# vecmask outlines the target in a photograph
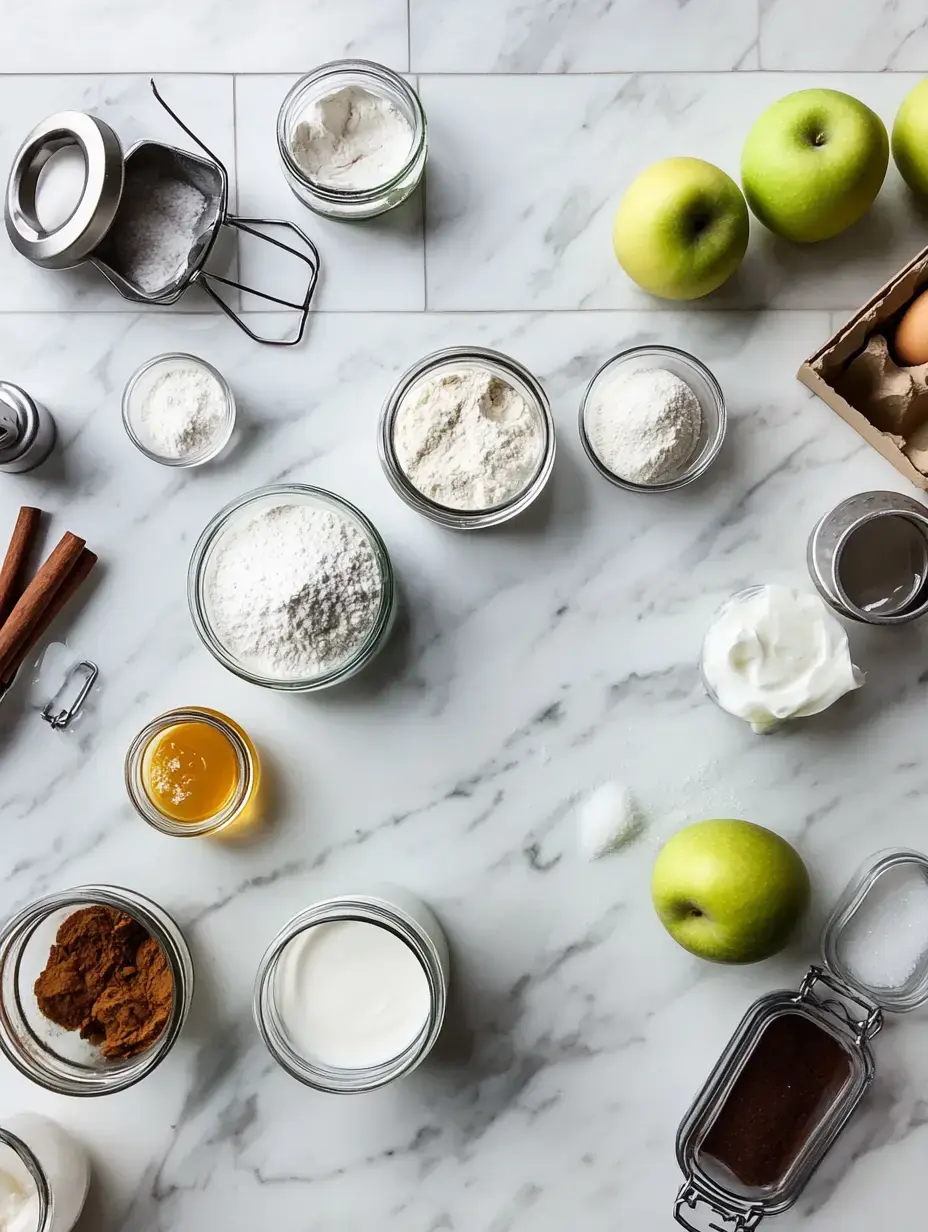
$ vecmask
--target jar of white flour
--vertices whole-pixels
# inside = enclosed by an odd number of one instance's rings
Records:
[[[319,1091],[348,1094],[374,1090],[411,1072],[424,1060],[436,1042],[445,1017],[450,977],[449,951],[445,935],[434,913],[409,891],[397,886],[379,886],[366,891],[338,895],[319,901],[293,918],[277,936],[263,957],[255,982],[254,1013],[259,1031],[272,1056],[289,1075]]]
[[[280,484],[258,489],[222,508],[205,529],[194,550],[188,573],[188,604],[197,633],[213,656],[226,668],[251,683],[281,691],[304,692],[325,688],[346,680],[367,666],[387,641],[395,613],[396,589],[391,561],[381,536],[363,513],[341,497],[310,485]]]
[[[399,75],[376,63],[360,59],[326,63],[295,83],[284,100],[278,116],[277,142],[285,178],[297,198],[317,213],[337,219],[355,220],[374,217],[398,206],[415,190],[423,175],[427,154],[427,128],[424,110],[416,91]]]
[[[422,515],[448,528],[467,530],[499,525],[522,512],[538,497],[551,475],[555,454],[555,429],[546,394],[537,379],[523,366],[502,353],[475,347],[454,347],[430,354],[403,374],[383,404],[379,428],[379,449],[382,466],[392,487],[405,502]]]

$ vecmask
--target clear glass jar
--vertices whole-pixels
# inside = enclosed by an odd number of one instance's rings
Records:
[[[257,821],[257,803],[261,777],[259,757],[253,743],[242,728],[220,712],[202,707],[185,707],[166,712],[154,719],[142,729],[130,745],[125,762],[125,782],[130,799],[139,815],[154,828],[169,836],[190,837],[235,833],[240,836]],[[209,819],[189,822],[179,821],[164,814],[146,788],[146,755],[158,736],[178,724],[203,722],[226,738],[235,756],[237,776],[233,792],[221,809]]]
[[[409,197],[421,180],[427,159],[427,122],[421,102],[415,90],[401,77],[384,66],[371,61],[348,59],[324,64],[295,83],[281,105],[277,123],[277,143],[285,177],[291,189],[301,202],[321,215],[341,220],[359,220],[373,217],[393,209]],[[310,105],[348,86],[359,88],[390,101],[409,122],[412,136],[410,149],[403,167],[383,184],[363,189],[340,189],[314,182],[294,158],[291,145],[297,127]]]
[[[598,472],[617,487],[640,493],[665,493],[687,486],[703,475],[716,459],[723,445],[727,426],[727,409],[720,385],[708,368],[694,356],[680,349],[667,346],[651,345],[632,348],[615,355],[603,364],[592,377],[582,397],[579,414],[579,433],[585,453]],[[609,469],[594,450],[587,429],[587,416],[592,396],[603,380],[614,377],[624,370],[628,372],[658,368],[670,371],[688,385],[699,401],[702,414],[702,421],[699,440],[692,456],[682,471],[672,479],[660,483],[640,484],[622,478]]]
[[[22,1205],[3,1226],[28,1228],[30,1232],[71,1232],[83,1209],[90,1183],[90,1167],[87,1155],[81,1144],[51,1119],[31,1113],[21,1113],[5,1119],[0,1126],[0,1208],[11,1199]]]
[[[506,522],[528,508],[540,494],[551,475],[556,451],[555,428],[546,394],[537,379],[518,362],[496,351],[475,347],[453,347],[431,353],[403,373],[387,397],[382,408],[379,427],[379,454],[385,474],[393,489],[410,507],[436,523],[451,529],[468,530],[487,528]],[[515,389],[533,413],[539,428],[540,444],[538,461],[532,476],[521,490],[499,505],[477,510],[454,509],[434,502],[422,493],[410,482],[399,462],[393,440],[395,420],[401,406],[417,384],[443,371],[458,372],[469,369],[486,370]]]
[[[150,1074],[169,1054],[186,1020],[193,992],[194,972],[189,948],[177,924],[160,906],[140,894],[124,888],[104,885],[88,885],[47,895],[22,910],[0,930],[0,1049],[20,1072],[39,1085],[62,1096],[100,1096],[124,1090]],[[172,976],[174,993],[172,1010],[165,1028],[148,1050],[128,1058],[108,1059],[75,1031],[65,1031],[47,1019],[40,1011],[32,988],[46,964],[60,924],[76,911],[92,905],[107,905],[136,919],[163,949]]]
[[[267,688],[288,692],[309,692],[339,684],[363,670],[376,656],[387,641],[396,614],[397,592],[392,564],[385,544],[370,520],[352,504],[331,492],[307,485],[278,484],[256,489],[225,506],[208,524],[194,548],[188,572],[188,605],[195,628],[203,644],[224,667],[246,681]],[[224,646],[215,630],[209,594],[209,584],[217,550],[225,533],[242,519],[268,507],[285,504],[303,504],[339,515],[355,527],[366,540],[379,567],[381,587],[380,605],[368,633],[343,662],[313,677],[301,678],[275,678],[254,671]]]
[[[410,1073],[425,1059],[438,1038],[446,1012],[450,974],[450,962],[446,938],[434,913],[410,892],[391,884],[365,892],[325,898],[294,917],[276,937],[262,959],[256,979],[254,995],[254,1017],[261,1035],[274,1060],[291,1076],[318,1091],[340,1094],[360,1093],[373,1090]],[[363,1069],[332,1068],[300,1054],[290,1039],[278,1002],[278,981],[281,959],[289,944],[302,932],[319,924],[353,920],[386,928],[408,945],[421,964],[429,986],[430,1012],[420,1032],[403,1052],[381,1065]]]
[[[152,358],[138,368],[126,384],[122,399],[122,419],[125,430],[130,440],[143,455],[153,461],[169,467],[190,468],[201,465],[215,458],[227,445],[234,429],[236,410],[234,395],[227,381],[219,371],[205,360],[187,353],[167,353]],[[224,409],[222,425],[212,440],[201,451],[177,458],[164,456],[155,452],[146,445],[144,427],[141,421],[141,412],[145,397],[155,382],[165,374],[180,367],[203,369],[215,379],[223,393]]]
[[[856,973],[844,950],[854,921],[863,908],[873,906],[882,878],[902,872],[912,879],[928,903],[928,858],[919,853],[901,849],[876,854],[853,878],[830,915],[821,938],[825,968],[811,967],[797,991],[778,991],[761,998],[751,1006],[680,1125],[676,1145],[677,1161],[686,1178],[677,1196],[674,1213],[678,1223],[694,1232],[714,1228],[721,1232],[747,1232],[764,1218],[792,1207],[864,1096],[876,1072],[871,1043],[882,1027],[884,1012],[906,1012],[928,1000],[928,927],[909,973],[899,984],[869,982]],[[737,1168],[714,1153],[712,1133],[731,1103],[739,1098],[738,1085],[771,1027],[793,1018],[833,1049],[834,1068],[831,1082],[822,1075],[820,1097],[797,1126],[796,1138],[761,1183],[738,1174]],[[912,944],[900,906],[898,915],[884,917],[901,953]],[[752,1109],[759,1107],[756,1089],[752,1095]],[[778,1087],[773,1083],[773,1101],[779,1101]],[[769,1151],[769,1132],[762,1149]]]

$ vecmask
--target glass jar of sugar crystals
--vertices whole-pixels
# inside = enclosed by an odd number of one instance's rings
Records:
[[[749,1009],[679,1127],[676,1150],[678,1162],[686,1177],[673,1210],[678,1223],[694,1232],[710,1227],[729,1232],[749,1232],[766,1216],[778,1214],[794,1204],[869,1087],[876,1071],[871,1042],[882,1028],[884,1012],[907,1012],[928,1001],[928,858],[920,853],[899,849],[880,853],[867,862],[847,887],[827,921],[822,940],[824,967],[811,967],[797,991],[778,991],[761,998]]]
[[[277,125],[277,142],[285,178],[298,199],[315,212],[335,219],[356,220],[374,217],[398,206],[412,194],[422,178],[427,158],[427,123],[419,95],[402,77],[378,63],[353,59],[326,63],[296,82],[281,104]]]
[[[272,1056],[290,1076],[318,1090],[341,1095],[371,1091],[412,1072],[431,1051],[441,1030],[447,1005],[450,971],[447,941],[435,914],[411,892],[396,886],[380,886],[369,891],[324,898],[293,918],[274,940],[262,959],[255,983],[254,1014],[259,1031]]]

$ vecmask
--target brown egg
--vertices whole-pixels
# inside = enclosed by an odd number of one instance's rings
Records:
[[[898,323],[893,343],[893,349],[897,362],[906,366],[912,366],[928,362],[928,291],[924,291],[914,299]]]

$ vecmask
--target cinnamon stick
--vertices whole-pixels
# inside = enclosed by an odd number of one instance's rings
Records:
[[[55,548],[28,585],[0,630],[0,674],[4,674],[19,651],[28,643],[29,639],[55,595],[73,569],[85,545],[85,541],[67,531]]]
[[[24,571],[32,545],[39,527],[41,512],[38,508],[25,506],[20,509],[0,572],[0,626],[6,620],[15,604],[23,593],[25,582]]]
[[[25,643],[9,662],[0,679],[0,686],[5,686],[9,684],[24,661],[40,640],[52,622],[68,603],[89,575],[98,559],[94,553],[85,547],[81,552],[73,568],[44,611],[42,617]]]

